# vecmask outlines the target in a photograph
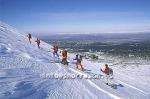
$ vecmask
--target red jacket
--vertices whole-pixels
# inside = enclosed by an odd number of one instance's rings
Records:
[[[108,67],[103,70],[101,68],[101,71],[107,75],[109,75],[109,68]]]
[[[67,51],[65,50],[62,51],[62,56],[65,57],[67,57]]]
[[[54,47],[53,49],[56,53],[58,51],[58,47]]]

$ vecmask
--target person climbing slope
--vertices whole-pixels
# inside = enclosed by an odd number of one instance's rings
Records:
[[[82,71],[84,70],[82,63],[81,65],[82,57],[82,56],[78,54],[77,54],[75,59],[73,60],[76,60],[76,66],[77,70],[79,65]]]
[[[53,57],[57,56],[57,58],[59,58],[58,51],[58,46],[54,46],[53,49]]]
[[[67,50],[65,48],[62,52],[62,62],[61,63],[65,65],[68,65],[67,58]]]
[[[105,68],[104,69],[100,69],[104,74],[105,72],[106,78],[106,83],[107,85],[111,85],[111,81],[110,76],[114,75],[113,74],[113,70],[107,66],[109,65],[107,64],[105,64]]]
[[[28,37],[30,43],[31,45],[31,41],[32,37],[31,33],[28,33],[27,37]]]
[[[40,49],[40,39],[38,37],[37,40],[34,42],[36,42],[39,49]]]

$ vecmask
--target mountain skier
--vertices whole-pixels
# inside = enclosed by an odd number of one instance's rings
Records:
[[[100,69],[102,72],[106,74],[106,83],[107,85],[111,85],[110,76],[114,75],[113,74],[113,70],[107,66],[109,65],[107,64],[105,64],[105,66],[104,70],[102,69]]]
[[[37,44],[38,48],[40,48],[39,44],[40,46],[40,39],[38,37],[36,41],[35,41]]]
[[[76,60],[76,66],[77,70],[79,65],[80,66],[82,71],[84,70],[82,63],[81,65],[82,57],[82,56],[78,54],[77,54],[75,59],[73,60]]]
[[[28,37],[30,43],[31,45],[31,41],[32,37],[31,33],[28,33],[27,37]]]
[[[59,59],[58,50],[58,46],[54,46],[53,49],[53,57],[55,57],[55,54]]]
[[[62,62],[61,63],[65,65],[68,65],[67,58],[67,50],[65,48],[62,52]]]

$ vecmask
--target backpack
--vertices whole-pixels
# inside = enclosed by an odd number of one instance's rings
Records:
[[[109,68],[109,75],[113,76],[113,72],[112,68]]]
[[[78,53],[76,56],[76,60],[81,60],[81,57]]]
[[[81,54],[80,57],[81,62],[83,57]]]

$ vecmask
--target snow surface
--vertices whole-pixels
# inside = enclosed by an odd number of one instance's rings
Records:
[[[105,80],[103,74],[100,70],[106,62],[102,61],[101,63],[92,62],[84,59],[83,64],[85,69],[84,73],[76,69],[73,59],[75,56],[75,54],[69,54],[69,59],[70,63],[69,66],[65,66],[59,63],[55,63],[52,54],[52,46],[42,41],[40,50],[38,49],[35,43],[35,38],[32,38],[32,44],[29,44],[27,37],[23,33],[18,31],[14,28],[0,21],[0,99],[150,99],[150,65],[148,64],[142,65],[138,63],[138,67],[134,64],[126,64],[127,66],[126,68],[122,68],[124,64],[118,63],[120,59],[116,59],[113,57],[111,57],[112,61],[108,61],[109,65],[114,69],[114,78],[112,81],[112,83],[116,84],[117,88],[116,90],[105,84]],[[85,79],[57,79],[47,78],[48,74],[55,74],[53,73],[61,75],[83,75]],[[86,77],[91,76],[96,74],[100,75],[100,79],[86,79]],[[104,58],[106,56],[101,56]]]

